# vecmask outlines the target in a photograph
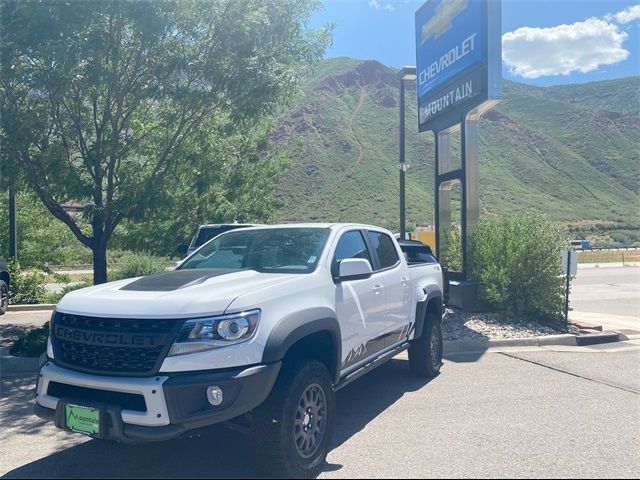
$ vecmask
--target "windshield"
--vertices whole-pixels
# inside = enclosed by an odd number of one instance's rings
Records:
[[[232,224],[224,225],[212,227],[201,227],[193,238],[189,247],[190,249],[194,250],[220,234],[227,231],[236,229],[241,228],[246,228],[252,225]]]
[[[208,243],[186,260],[178,269],[199,269],[218,268],[248,270],[272,273],[309,273],[314,271],[329,234],[329,228],[277,228],[265,229],[237,230],[226,232]]]

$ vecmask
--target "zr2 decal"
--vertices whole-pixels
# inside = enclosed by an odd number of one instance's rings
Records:
[[[364,343],[350,350],[342,364],[340,369],[344,370],[371,356],[372,356],[388,347],[390,347],[407,339],[411,330],[412,324],[407,324],[400,328],[371,339]]]

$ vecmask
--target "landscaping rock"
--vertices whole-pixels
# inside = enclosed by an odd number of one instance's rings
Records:
[[[529,338],[567,333],[567,329],[563,331],[532,321],[510,321],[504,318],[501,314],[493,313],[464,312],[457,309],[447,308],[447,317],[443,323],[443,341],[450,341],[472,339],[478,339],[494,340],[520,338]]]

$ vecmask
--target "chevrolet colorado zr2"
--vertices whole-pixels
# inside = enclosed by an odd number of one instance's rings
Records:
[[[373,226],[354,224],[288,224],[237,229],[218,235],[187,257],[174,271],[108,283],[70,292],[59,302],[53,314],[47,352],[37,383],[35,413],[58,427],[102,439],[133,443],[167,440],[210,425],[225,422],[249,432],[261,447],[257,449],[282,475],[298,477],[319,474],[329,450],[336,412],[335,392],[408,348],[410,369],[420,376],[437,376],[442,364],[443,271],[434,258],[409,265],[400,245],[389,231]]]

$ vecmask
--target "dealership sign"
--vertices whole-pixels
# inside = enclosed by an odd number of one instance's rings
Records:
[[[501,68],[501,0],[428,0],[416,13],[417,91],[419,110],[419,131],[442,130],[460,122],[468,113],[475,111],[481,113],[492,106],[501,96],[502,85]]]

